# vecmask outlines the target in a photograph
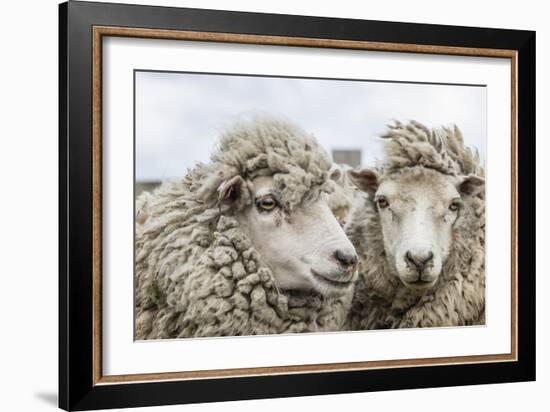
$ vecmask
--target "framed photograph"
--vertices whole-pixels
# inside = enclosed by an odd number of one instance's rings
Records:
[[[535,32],[524,31],[70,1],[60,5],[60,141],[59,406],[66,411],[523,381],[535,380]]]

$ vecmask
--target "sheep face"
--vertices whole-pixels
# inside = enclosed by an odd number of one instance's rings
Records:
[[[380,178],[373,170],[363,170],[359,172],[353,172],[351,176],[361,189],[369,193],[370,200],[374,203],[378,214],[388,263],[393,272],[407,288],[415,290],[427,290],[436,283],[451,249],[454,226],[461,213],[461,208],[466,207],[465,197],[477,194],[484,189],[484,179],[474,176],[457,178],[437,171],[417,166],[403,169]]]
[[[284,290],[312,290],[328,297],[335,297],[350,293],[357,275],[356,267],[357,256],[354,248],[329,208],[323,196],[291,211],[287,208],[271,177],[257,177],[248,186],[252,200],[249,206],[237,212],[237,218],[264,260],[272,270],[277,286]]]

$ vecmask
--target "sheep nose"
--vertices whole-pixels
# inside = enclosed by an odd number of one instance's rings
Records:
[[[343,266],[346,268],[353,267],[357,262],[358,258],[355,252],[345,251],[339,249],[334,252],[334,256],[337,261]]]
[[[418,271],[422,271],[433,259],[434,256],[432,251],[426,252],[415,252],[407,251],[405,257],[407,262],[413,266],[417,268]]]

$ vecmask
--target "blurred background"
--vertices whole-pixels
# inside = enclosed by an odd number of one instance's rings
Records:
[[[269,114],[289,120],[315,136],[337,163],[343,163],[354,167],[372,165],[382,156],[382,140],[377,137],[393,119],[404,121],[414,119],[430,127],[457,124],[462,131],[467,145],[477,148],[483,162],[485,157],[486,123],[486,87],[480,86],[401,83],[373,81],[309,79],[230,75],[136,71],[135,76],[135,158],[136,196],[145,190],[151,190],[163,181],[181,177],[198,162],[207,162],[221,131],[238,119],[246,119],[258,114]]]

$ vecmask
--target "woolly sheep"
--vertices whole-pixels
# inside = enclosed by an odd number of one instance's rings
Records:
[[[329,157],[313,138],[294,125],[276,119],[264,118],[238,124],[223,133],[218,147],[207,164],[198,164],[181,180],[163,184],[153,192],[141,195],[136,203],[136,339],[145,339],[241,335],[340,330],[345,322],[353,294],[357,258],[354,248],[328,207],[326,197],[334,188]]]
[[[350,166],[343,164],[334,164],[332,167],[331,178],[335,183],[335,189],[328,197],[328,205],[340,224],[344,226],[347,222],[353,204],[358,191],[354,184],[352,183],[348,173],[352,168]]]
[[[353,209],[346,231],[359,253],[359,278],[348,321],[352,329],[372,329],[472,325],[485,323],[485,243],[484,170],[480,165],[478,153],[465,146],[458,127],[431,129],[413,121],[406,124],[395,122],[382,137],[386,140],[384,161],[376,168],[350,172],[350,177],[366,195]]]

